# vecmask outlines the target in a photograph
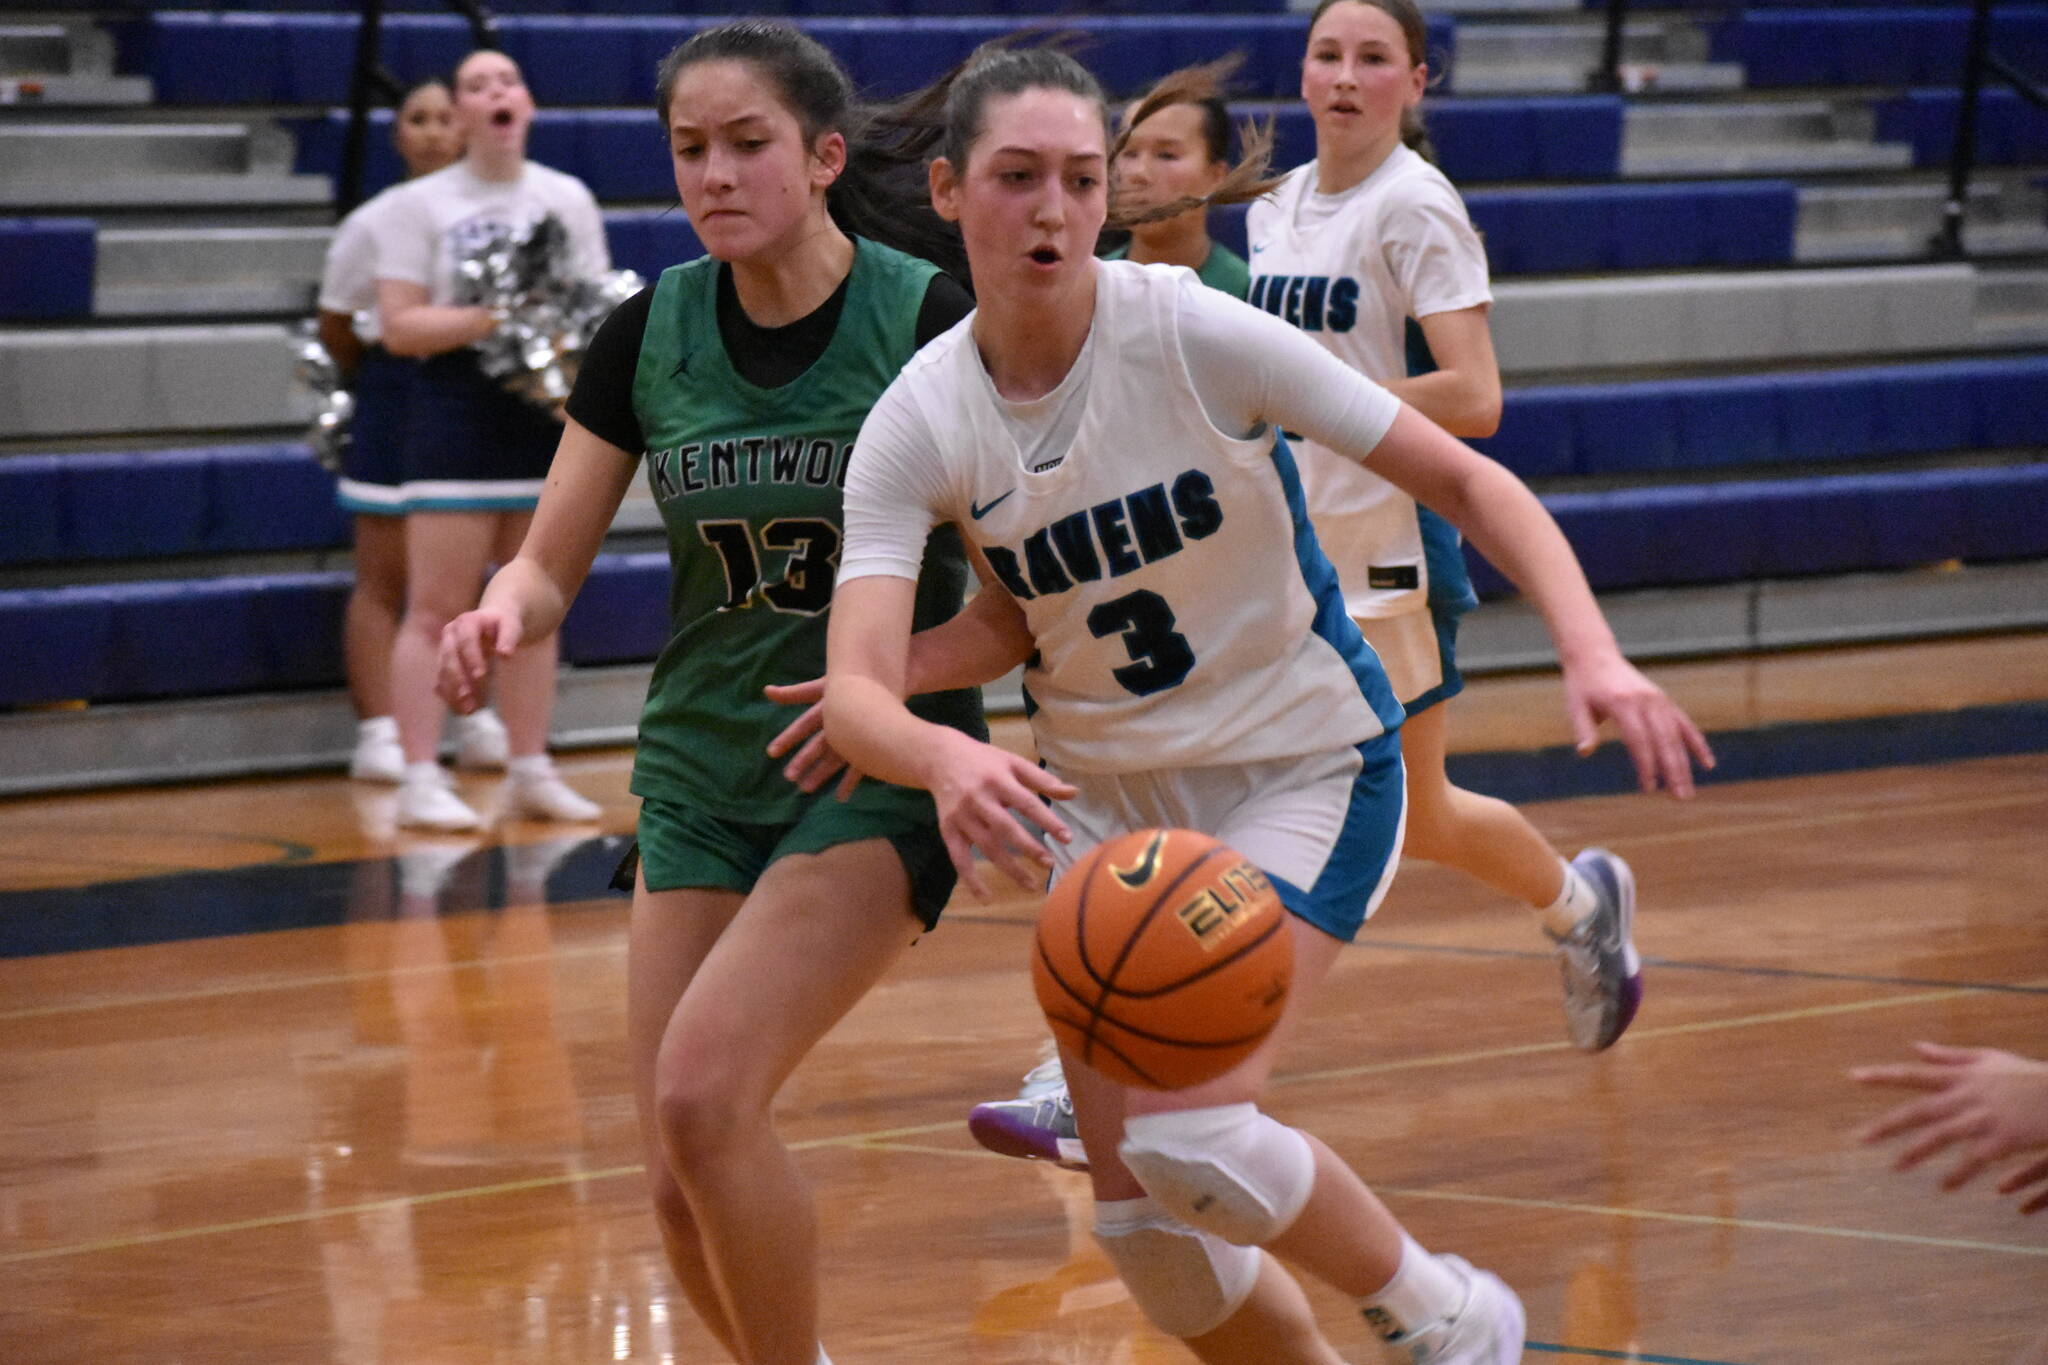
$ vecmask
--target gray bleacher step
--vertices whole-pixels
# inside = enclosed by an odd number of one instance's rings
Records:
[[[103,317],[148,315],[311,311],[331,231],[325,227],[104,228],[99,232],[94,312]]]
[[[1587,91],[1590,65],[1554,64],[1469,65],[1461,58],[1456,67],[1455,90],[1459,95],[1581,93]],[[1625,65],[1621,76],[1630,90],[1688,94],[1731,91],[1743,88],[1746,73],[1738,63],[1642,63]]]
[[[179,175],[140,175],[101,178],[70,176],[23,177],[0,175],[0,210],[225,208],[318,206],[331,203],[334,191],[329,178],[319,175],[219,173]]]
[[[1825,644],[1847,644],[2048,626],[2048,562],[1607,593],[1600,600],[1626,653],[1640,659],[1726,655]],[[356,729],[343,692],[330,689],[0,713],[0,748],[10,760],[0,768],[0,795],[339,767],[346,763]],[[651,669],[646,663],[562,670],[550,746],[561,749],[631,743]],[[1469,675],[1554,666],[1554,654],[1537,613],[1518,601],[1487,602],[1461,620],[1458,662]],[[1015,672],[983,692],[991,714],[1019,714],[1023,705]],[[359,787],[366,805],[389,799],[389,788]]]
[[[1577,16],[1583,14],[1584,8],[1580,0],[1432,0],[1428,7],[1430,12],[1466,16],[1555,14]],[[1291,0],[1290,8],[1298,10],[1313,10],[1317,0]]]
[[[0,108],[55,108],[78,109],[123,106],[147,106],[153,99],[153,85],[148,77],[96,75],[46,75],[22,76],[0,75]]]
[[[1942,227],[1948,187],[1930,182],[1917,184],[1810,186],[1801,188],[1794,257],[1801,262],[1844,261],[1926,255],[1929,241]],[[1971,186],[1964,223],[1964,244],[1972,253],[2011,254],[2048,251],[2048,193],[2023,179],[1981,180]]]
[[[227,432],[292,426],[310,419],[310,398],[295,384],[289,330],[282,324],[243,323],[200,326],[108,327],[0,332],[0,431],[14,437],[56,437],[116,433]]]
[[[1996,346],[2048,346],[2048,268],[2016,270],[1978,270],[1977,333],[1980,344]]]
[[[1457,59],[1461,74],[1468,66],[1564,65],[1590,70],[1603,56],[1605,25],[1596,22],[1528,24],[1475,24],[1462,27],[1457,35]],[[1709,42],[1698,26],[1682,22],[1632,21],[1623,26],[1622,61],[1629,63],[1705,60]]]
[[[23,123],[0,129],[0,183],[20,180],[65,182],[138,177],[289,172],[293,145],[288,134],[268,123],[62,123]]]
[[[1907,169],[1913,162],[1909,144],[1872,142],[1873,116],[1866,105],[1839,105],[1823,100],[1788,101],[1701,102],[1630,106],[1624,122],[1621,167],[1623,176],[1702,174],[1784,174]]]
[[[1980,336],[1974,320],[1978,307],[1977,272],[1966,263],[1813,270],[1776,270],[1496,282],[1492,324],[1501,370],[1512,375],[1576,370],[1926,353],[1969,349],[1994,344]]]
[[[0,76],[68,74],[72,69],[71,31],[66,25],[52,23],[0,23]]]

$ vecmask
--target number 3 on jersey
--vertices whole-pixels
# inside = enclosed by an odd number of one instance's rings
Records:
[[[829,521],[815,518],[779,518],[762,525],[757,539],[749,523],[742,519],[700,520],[697,528],[701,540],[719,554],[726,581],[726,610],[750,608],[756,591],[774,610],[811,616],[828,608],[832,596],[841,541],[840,530]],[[789,551],[780,580],[762,586],[760,549]]]
[[[1096,605],[1086,618],[1090,632],[1098,639],[1120,634],[1132,663],[1112,670],[1112,677],[1133,695],[1145,696],[1177,686],[1184,681],[1197,661],[1186,637],[1174,630],[1177,618],[1166,600],[1154,591],[1141,589]]]

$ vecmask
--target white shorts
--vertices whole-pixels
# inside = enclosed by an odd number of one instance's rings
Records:
[[[1123,833],[1154,827],[1188,828],[1207,833],[1245,855],[1267,875],[1290,912],[1347,943],[1384,898],[1398,864],[1406,816],[1405,781],[1397,733],[1384,734],[1355,747],[1248,764],[1148,771],[1121,775],[1060,775],[1077,789],[1077,796],[1057,806],[1075,836],[1071,844],[1051,843],[1054,882],[1098,844]]]
[[[1387,617],[1355,618],[1357,626],[1379,658],[1395,695],[1406,706],[1444,684],[1443,656],[1432,613],[1424,609]]]

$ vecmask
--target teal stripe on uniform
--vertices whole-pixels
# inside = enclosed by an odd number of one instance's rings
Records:
[[[1317,609],[1313,625],[1314,633],[1332,646],[1346,662],[1385,731],[1397,730],[1406,715],[1377,658],[1359,632],[1346,607],[1336,571],[1321,548],[1309,517],[1298,469],[1284,435],[1275,430],[1271,458],[1283,488],[1293,524],[1295,557]]]

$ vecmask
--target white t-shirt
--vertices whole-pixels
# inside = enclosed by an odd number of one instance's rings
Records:
[[[501,230],[521,228],[553,213],[568,231],[575,272],[585,279],[601,275],[611,267],[601,214],[589,190],[577,178],[527,160],[517,180],[484,181],[462,161],[386,192],[393,203],[373,220],[377,277],[427,286],[432,304],[443,305],[455,302],[455,267],[475,246]]]
[[[1250,207],[1247,218],[1252,303],[1304,330],[1331,353],[1373,379],[1388,381],[1406,377],[1405,320],[1487,304],[1492,298],[1484,249],[1454,188],[1439,170],[1403,145],[1360,183],[1334,196],[1318,193],[1314,161],[1291,172],[1279,188]],[[1344,583],[1347,605],[1355,617],[1389,616],[1426,607],[1427,575],[1413,502],[1380,478],[1310,442],[1304,442],[1300,460],[1313,518]]]
[[[368,345],[378,342],[380,335],[376,298],[377,262],[374,220],[389,209],[397,187],[393,186],[360,205],[338,224],[327,249],[317,305],[324,311],[349,314],[357,337]]]
[[[1285,425],[1362,458],[1380,443],[1400,403],[1288,327],[1207,286],[1186,268],[1099,261],[1092,333],[1062,385],[1040,400],[1016,404],[997,394],[972,336],[973,315],[924,347],[878,400],[861,428],[846,480],[840,582],[873,574],[915,579],[931,527],[952,521],[1023,608],[1039,653],[1025,675],[1040,754],[1060,772],[1113,773],[1257,761],[1345,747],[1379,734],[1402,714],[1375,659],[1343,615],[1337,581],[1308,527],[1291,454],[1272,429]]]

